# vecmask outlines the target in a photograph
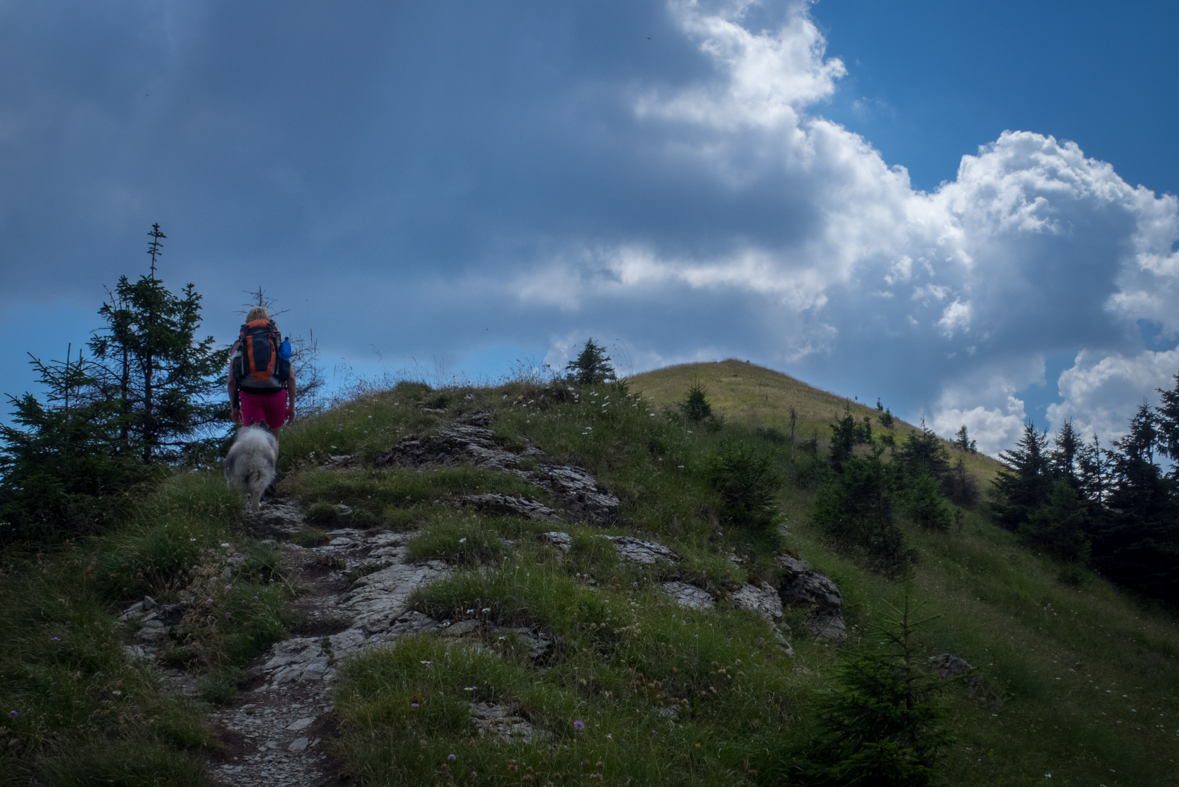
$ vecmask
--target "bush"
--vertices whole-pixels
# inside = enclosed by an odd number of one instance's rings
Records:
[[[772,453],[742,442],[725,441],[709,461],[708,478],[710,485],[720,495],[722,502],[721,521],[763,536],[775,536],[779,513],[775,498],[781,479],[775,468]]]
[[[923,621],[914,621],[907,594],[902,609],[893,608],[888,624],[877,630],[884,649],[846,652],[836,675],[836,690],[820,702],[821,733],[815,747],[816,753],[809,770],[818,783],[832,785],[917,786],[931,783],[940,750],[951,740],[940,724],[943,712],[936,699],[942,687],[941,680],[921,667],[914,631]]]
[[[963,459],[959,457],[950,472],[942,483],[942,490],[949,500],[960,507],[972,509],[977,505],[979,496],[978,486],[967,470]]]
[[[697,378],[689,388],[687,398],[679,406],[683,415],[689,423],[700,424],[713,419],[713,413],[706,397],[706,390]]]
[[[1065,479],[1054,482],[1050,500],[1033,511],[1028,520],[1019,525],[1018,532],[1021,539],[1031,546],[1067,563],[1086,564],[1090,553],[1090,544],[1085,535],[1087,519],[1087,509],[1075,490]]]
[[[893,501],[895,474],[892,466],[884,464],[876,454],[868,457],[849,456],[843,463],[842,471],[830,477],[818,492],[813,515],[814,524],[837,546],[855,552],[863,552],[877,568],[891,574],[905,574],[912,564],[915,554],[907,545],[903,534],[894,522]]]
[[[905,504],[907,515],[912,522],[923,528],[943,532],[948,530],[953,518],[939,490],[939,483],[922,468],[912,481],[906,495]]]

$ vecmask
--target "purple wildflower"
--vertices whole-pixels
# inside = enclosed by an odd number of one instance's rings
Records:
[[[55,636],[50,638],[51,641],[60,641],[60,638]]]
[[[212,598],[208,598],[205,603],[208,605],[213,603],[213,599]]]
[[[225,587],[225,591],[228,591],[232,589],[232,585],[226,585]]]
[[[452,753],[453,754],[449,754],[447,759],[451,761],[457,760],[456,759],[456,755]]]
[[[573,725],[575,729],[579,731],[584,729],[585,727],[584,723],[580,720],[576,720]]]
[[[19,715],[17,711],[16,710],[12,710],[9,714],[10,719],[11,718],[17,718]]]
[[[419,703],[415,702],[411,703],[411,708],[415,708],[419,707]]]

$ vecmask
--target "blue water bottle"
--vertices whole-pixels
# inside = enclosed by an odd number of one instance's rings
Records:
[[[290,361],[292,351],[289,339],[285,337],[279,350],[280,358],[285,361]]]

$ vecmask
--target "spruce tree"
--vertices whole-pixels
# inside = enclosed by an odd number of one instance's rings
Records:
[[[950,468],[948,456],[942,440],[925,425],[924,419],[922,419],[919,432],[912,434],[900,450],[897,455],[906,483],[911,479],[915,478],[923,471],[940,482],[947,477]]]
[[[970,452],[972,443],[969,437],[967,427],[964,423],[955,435],[955,445],[963,451],[966,452]]]
[[[1106,500],[1108,516],[1101,529],[1095,529],[1093,537],[1094,565],[1110,579],[1170,602],[1179,601],[1179,504],[1175,482],[1164,475],[1154,458],[1159,439],[1157,415],[1148,405],[1142,404],[1131,421],[1129,434],[1116,444],[1112,465],[1112,481]]]
[[[936,480],[923,470],[911,480],[905,498],[905,507],[908,519],[922,528],[943,532],[948,531],[953,517],[940,490],[940,486]]]
[[[706,390],[698,379],[694,379],[690,386],[685,401],[680,404],[680,408],[686,420],[693,424],[699,424],[713,420],[713,415],[711,406],[706,397]]]
[[[1110,452],[1101,447],[1098,437],[1094,435],[1092,443],[1083,444],[1078,447],[1076,461],[1078,489],[1085,500],[1089,503],[1091,511],[1103,508],[1105,500],[1106,491],[1110,481]]]
[[[1179,482],[1179,372],[1175,376],[1175,387],[1171,390],[1158,389],[1161,396],[1161,406],[1157,408],[1156,413],[1159,450],[1172,461],[1169,477],[1174,481]]]
[[[881,461],[879,450],[867,456],[847,456],[836,472],[831,475],[819,489],[812,518],[822,533],[839,547],[863,554],[874,567],[887,574],[902,575],[908,571],[914,556],[894,518],[896,479],[894,465]]]
[[[846,650],[835,675],[835,691],[820,700],[821,731],[812,749],[808,776],[819,784],[836,786],[911,787],[932,783],[937,763],[951,739],[942,722],[945,712],[938,698],[945,684],[928,670],[919,655],[916,629],[931,618],[917,621],[907,593],[902,608],[893,607],[887,623],[873,632],[872,640],[883,640],[881,649]]]
[[[1054,450],[1049,454],[1048,463],[1054,477],[1063,479],[1076,489],[1080,486],[1077,471],[1078,455],[1082,446],[1081,440],[1073,426],[1071,420],[1066,420],[1054,439]]]
[[[594,385],[616,381],[615,369],[609,363],[611,358],[605,355],[605,349],[595,343],[591,336],[587,341],[578,358],[568,363],[566,367],[569,379],[579,385]]]
[[[1050,499],[1034,510],[1028,518],[1018,526],[1018,534],[1025,543],[1055,558],[1068,563],[1086,564],[1090,553],[1090,543],[1086,535],[1088,527],[1088,517],[1086,507],[1073,485],[1065,478],[1057,478],[1053,483]]]
[[[120,428],[117,404],[97,391],[91,363],[80,352],[75,360],[68,351],[66,360],[45,362],[31,356],[40,384],[46,393],[43,400],[27,393],[20,397],[9,396],[14,426],[0,425],[0,542],[16,538],[44,541],[94,532],[117,504],[115,495],[141,476],[136,462],[115,455],[112,450]]]
[[[95,365],[95,385],[118,405],[119,439],[115,450],[121,455],[134,454],[147,464],[162,460],[176,461],[202,447],[211,447],[221,435],[217,426],[227,418],[227,406],[219,397],[227,356],[226,350],[217,350],[212,335],[198,341],[196,333],[200,325],[201,297],[189,283],[178,296],[170,292],[156,275],[164,236],[154,224],[148,251],[152,258],[150,273],[133,282],[123,275],[99,313],[107,325],[89,342]]]
[[[993,482],[992,493],[992,510],[1000,525],[1014,531],[1040,505],[1048,500],[1051,488],[1051,477],[1045,453],[1048,441],[1047,433],[1038,432],[1030,421],[1025,426],[1023,435],[1016,448],[1002,452],[1000,456],[1003,465]]]

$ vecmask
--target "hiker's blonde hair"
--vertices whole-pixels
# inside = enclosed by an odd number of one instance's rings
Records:
[[[269,320],[270,316],[268,310],[263,306],[256,306],[249,311],[246,317],[246,322],[250,322],[261,319]]]

